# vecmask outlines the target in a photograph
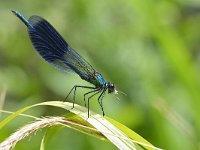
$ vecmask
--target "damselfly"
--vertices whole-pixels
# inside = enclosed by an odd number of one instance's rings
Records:
[[[94,85],[93,87],[91,86],[86,86],[76,85],[71,89],[69,93],[65,99],[66,100],[72,91],[74,91],[73,100],[73,109],[74,107],[76,91],[77,88],[82,88],[91,89],[90,91],[84,94],[84,103],[86,107],[86,95],[91,94],[87,99],[88,105],[88,118],[89,116],[89,102],[92,97],[98,94],[99,94],[98,99],[99,104],[102,110],[104,117],[104,111],[102,101],[107,90],[109,94],[110,93],[117,93],[117,91],[114,84],[110,82],[106,82],[101,74],[93,69],[93,67],[82,57],[74,50],[73,50],[57,31],[55,30],[53,26],[44,19],[42,17],[33,15],[28,20],[21,14],[17,11],[12,11],[27,27],[28,28],[29,36],[34,47],[39,54],[49,63],[64,71],[68,71],[70,70],[76,73],[84,80]]]

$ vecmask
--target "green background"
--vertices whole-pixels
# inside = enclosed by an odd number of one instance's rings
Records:
[[[0,94],[6,89],[6,97],[0,99],[0,108],[6,110],[15,111],[28,105],[44,101],[55,100],[63,100],[73,85],[90,85],[86,82],[81,80],[76,74],[70,73],[64,73],[56,69],[44,61],[36,52],[32,47],[26,28],[22,22],[12,14],[10,10],[17,10],[28,18],[32,15],[38,15],[48,20],[59,32],[70,45],[74,49],[81,55],[90,62],[93,67],[102,74],[105,79],[114,83],[119,91],[122,91],[128,95],[118,93],[119,101],[114,95],[106,95],[103,102],[106,115],[117,120],[132,129],[154,145],[161,148],[168,149],[195,150],[200,148],[200,78],[200,1],[196,0],[105,0],[98,1],[92,0],[31,0],[27,1],[23,0],[0,0]],[[114,146],[107,142],[102,141],[67,128],[59,131],[48,144],[46,148],[50,150],[57,149],[116,149]],[[34,135],[22,141],[16,146],[16,150],[28,149],[33,150],[38,149],[45,130],[41,130]],[[19,117],[10,123],[0,131],[0,142],[20,127],[31,120],[24,117]],[[39,107],[27,112],[29,114],[37,116],[64,115],[65,111],[49,107]],[[101,114],[102,112],[95,97],[92,101],[90,109]],[[83,94],[87,90],[79,90],[77,96],[77,103],[83,105]],[[6,114],[1,114],[1,120],[7,116]]]

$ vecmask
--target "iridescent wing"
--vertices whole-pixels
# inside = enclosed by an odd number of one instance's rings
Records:
[[[51,24],[50,24],[44,19],[38,16],[31,16],[29,20],[28,21],[29,25],[28,27],[29,35],[33,45],[37,51],[46,61],[60,69],[64,71],[68,71],[70,70],[75,72],[80,76],[85,79],[87,79],[89,74],[94,73],[94,70],[90,64],[75,51],[74,51],[62,37],[54,28]]]

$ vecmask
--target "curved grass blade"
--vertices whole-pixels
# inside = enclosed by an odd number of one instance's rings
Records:
[[[149,142],[143,138],[143,137],[139,135],[135,132],[130,129],[124,125],[118,122],[113,119],[106,116],[105,118],[119,129],[129,137],[131,138],[134,143],[139,145],[143,147],[148,150],[163,150],[159,148],[158,148],[154,146]]]
[[[70,120],[71,118],[71,122],[73,122],[79,120],[76,124],[71,124],[70,127],[85,133],[90,134],[95,134],[101,139],[105,139],[105,137],[117,147],[120,149],[147,149],[151,150],[154,149],[159,149],[155,147],[154,147],[140,136],[126,127],[115,121],[107,117],[103,117],[100,115],[96,114],[92,112],[89,118],[88,119],[87,108],[77,105],[76,104],[74,109],[71,109],[73,104],[68,102],[52,101],[48,101],[50,102],[45,102],[36,104],[34,105],[28,106],[20,110],[19,110],[5,119],[1,122],[0,123],[0,129],[4,126],[9,122],[16,117],[21,113],[33,107],[47,105],[62,108],[67,110],[75,114],[76,115],[66,116],[66,119]],[[139,148],[135,145],[141,145],[141,147]],[[69,127],[69,123],[67,126]]]

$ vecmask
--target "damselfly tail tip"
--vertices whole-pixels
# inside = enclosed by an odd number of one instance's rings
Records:
[[[27,19],[19,12],[15,10],[11,10],[12,13],[16,16],[28,27],[33,28],[33,27]]]
[[[17,13],[19,12],[15,10],[11,10],[11,12],[15,15],[19,14]]]

